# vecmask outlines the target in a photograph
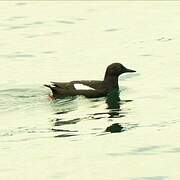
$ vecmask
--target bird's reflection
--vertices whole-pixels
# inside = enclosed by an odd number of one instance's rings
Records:
[[[106,102],[108,106],[108,109],[120,109],[120,99],[119,95],[120,93],[118,89],[115,90],[110,92],[106,97]]]
[[[78,123],[81,119],[80,118],[76,118],[67,120],[62,120],[64,119],[57,118],[56,120],[55,118],[54,125],[54,126],[58,126],[69,125]]]
[[[113,91],[107,95],[106,100],[107,105],[107,109],[110,111],[108,112],[110,116],[109,117],[109,118],[118,117],[125,116],[123,115],[119,116],[121,110],[120,105],[120,103],[119,90],[115,90]]]
[[[63,129],[58,129],[52,128],[51,130],[56,133],[56,132],[60,132],[60,134],[57,134],[53,137],[58,138],[56,137],[60,138],[58,137],[64,137],[62,138],[67,137],[77,136],[78,134],[77,135],[78,131],[67,130]]]
[[[121,100],[120,97],[120,91],[117,89],[115,89],[115,90],[108,94],[106,98],[107,109],[110,111],[108,112],[110,116],[108,117],[111,118],[120,118],[125,116],[126,112],[122,111],[121,106],[123,104],[126,102],[130,102],[133,100]]]
[[[110,115],[109,118],[120,118],[126,116],[120,111],[122,111],[121,108],[121,101],[119,95],[120,94],[119,90],[115,90],[113,91],[106,96],[106,102],[108,111],[109,110],[108,114]]]
[[[125,104],[124,103],[132,101],[133,100],[121,100],[120,97],[120,92],[117,88],[116,90],[110,91],[112,92],[108,94],[105,98],[106,108],[102,111],[104,112],[96,112],[92,114],[91,113],[91,118],[96,119],[100,119],[109,118],[109,120],[113,120],[115,118],[121,118],[125,116],[127,112],[121,109],[121,105]]]
[[[108,132],[112,133],[117,132],[121,132],[125,130],[122,124],[117,123],[117,119],[119,122],[119,118],[121,118],[125,116],[127,112],[121,109],[123,104],[133,100],[121,100],[120,97],[120,93],[119,89],[115,89],[117,90],[114,90],[110,93],[104,98],[96,98],[92,99],[80,98],[68,98],[62,99],[59,101],[54,102],[52,106],[55,112],[55,118],[52,119],[52,127],[53,125],[52,131],[59,133],[57,132],[61,133],[55,136],[57,137],[61,137],[68,136],[66,137],[77,135],[82,131],[80,130],[74,131],[74,128],[75,124],[79,124],[81,121],[88,120],[97,120],[101,119],[107,121],[107,120],[114,121],[116,117],[116,122],[113,123],[105,129],[103,127],[104,131],[104,132]],[[78,108],[84,107],[84,105],[87,109],[87,113],[89,109],[91,112],[92,110],[97,112],[91,113],[89,115],[88,113],[82,114],[81,110],[79,116],[78,114]],[[96,111],[100,109],[100,108],[97,109],[98,105],[100,107],[101,103],[107,105],[99,112]]]
[[[120,118],[125,116],[125,112],[122,111],[121,106],[124,102],[129,102],[133,100],[123,100],[123,102],[120,98],[120,91],[117,89],[108,94],[106,98],[107,108],[109,110],[108,114],[110,115],[109,118]],[[125,130],[123,126],[122,125],[118,123],[115,123],[109,126],[105,129],[105,132],[115,133],[119,132],[123,132]]]
[[[112,125],[107,127],[105,131],[105,132],[116,133],[123,132],[124,131],[124,127],[118,123],[116,123],[112,124]]]

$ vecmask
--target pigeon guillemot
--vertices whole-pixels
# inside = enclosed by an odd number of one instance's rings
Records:
[[[72,81],[70,82],[52,82],[52,85],[44,85],[47,87],[51,89],[53,94],[53,96],[52,97],[56,99],[59,98],[69,96],[83,95],[84,96],[90,98],[102,97],[108,95],[112,90],[119,89],[118,82],[118,78],[121,74],[129,72],[136,72],[136,71],[126,68],[126,67],[119,63],[112,63],[107,67],[103,81],[91,80]]]

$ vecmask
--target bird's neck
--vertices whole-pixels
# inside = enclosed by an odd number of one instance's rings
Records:
[[[109,92],[115,89],[118,89],[119,88],[118,83],[118,76],[111,76],[105,75],[104,82],[104,83],[106,87]]]

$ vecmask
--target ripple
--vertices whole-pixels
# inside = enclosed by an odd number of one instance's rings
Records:
[[[75,24],[75,22],[74,21],[62,20],[58,20],[55,22],[65,24]]]
[[[24,25],[21,25],[17,26],[10,26],[9,29],[10,30],[23,29],[28,28],[28,26]]]
[[[146,177],[137,177],[131,179],[133,180],[165,180],[169,179],[168,176],[148,176]]]
[[[25,127],[16,127],[18,128],[8,129],[1,129],[0,132],[0,138],[1,136],[0,142],[11,142],[28,141],[33,140],[41,138],[61,137],[65,137],[78,136],[78,131],[68,130],[64,129],[50,128],[45,128],[31,127],[33,128]]]
[[[43,33],[39,34],[31,34],[26,36],[26,38],[36,38],[40,37],[53,36],[61,35],[67,32],[49,32],[51,33],[47,33],[41,34]],[[52,50],[52,52],[53,52],[53,51]]]
[[[53,51],[45,51],[41,53],[45,54],[53,54],[55,52]]]
[[[74,124],[78,123],[81,119],[79,118],[75,118],[75,119],[63,121],[62,119],[57,119],[53,122],[54,124],[54,126],[60,126],[65,125]]]
[[[51,129],[47,128],[48,129],[34,127],[30,128],[26,127],[16,127],[18,128],[8,129],[1,129],[0,132],[0,136],[3,137],[14,136],[22,134],[20,135],[23,137],[27,136],[27,134],[39,134],[50,133],[52,132]]]
[[[25,19],[27,17],[25,16],[12,16],[12,17],[8,19],[7,20],[11,21],[16,20],[19,19],[17,20],[21,19]]]
[[[142,54],[139,56],[147,57],[151,57],[153,55],[149,54]]]
[[[41,105],[44,103],[43,90],[42,92],[38,86],[36,90],[36,88],[14,88],[4,89],[0,90],[0,101],[2,102],[0,106],[2,106],[1,107],[0,111],[5,113],[12,111],[20,110],[21,108],[21,111],[27,109],[37,108],[37,105]]]
[[[180,153],[180,147],[175,147],[177,148],[173,148],[169,150],[164,151],[164,153]]]
[[[153,152],[151,151],[159,149],[163,146],[147,146],[145,147],[141,147],[134,150],[133,153],[137,154],[140,153],[144,153]]]
[[[51,131],[55,133],[53,137],[57,138],[58,137],[62,137],[60,138],[65,137],[79,136],[79,134],[80,136],[79,131],[75,130],[64,129],[64,127],[62,130],[62,126],[60,129],[59,126],[56,126],[54,127],[50,130],[53,130]]]
[[[172,41],[172,38],[168,38],[162,37],[155,40],[158,40],[156,41],[165,42]]]
[[[27,97],[25,98],[32,97],[36,97],[40,95],[42,93],[38,90],[40,89],[22,88],[11,88],[7,89],[1,89],[0,91],[0,95],[1,95],[5,96],[4,95],[12,97],[21,97],[19,98],[23,97]]]
[[[53,109],[55,114],[57,115],[66,114],[74,111],[77,110],[77,102],[75,101],[76,97],[67,97],[69,98],[65,98],[60,100],[57,100],[59,99],[51,101],[50,106],[51,104],[52,109]]]
[[[0,57],[12,59],[10,58],[32,58],[36,56],[32,54],[1,54]]]
[[[26,2],[19,2],[14,5],[18,6],[23,6],[29,4]]]
[[[81,18],[75,18],[75,20],[82,21],[87,20],[84,18],[79,17]]]
[[[62,129],[58,129],[52,128],[51,130],[55,132],[77,132],[79,131],[74,131]]]
[[[129,152],[121,153],[108,153],[108,155],[113,156],[121,156],[126,155],[124,156],[135,155],[154,155],[162,153],[162,152],[166,153],[169,151],[165,151],[163,150],[167,148],[167,146],[163,145],[165,146],[151,145],[153,146],[148,146],[140,147],[133,149],[132,148]]]
[[[99,119],[110,118],[120,118],[125,117],[124,113],[122,111],[121,114],[118,110],[116,111],[117,110],[113,111],[113,110],[109,112],[102,112],[91,114],[89,114],[89,118],[95,119],[95,120]]]
[[[105,32],[112,32],[119,31],[119,29],[113,28],[109,29],[106,29]]]
[[[31,24],[39,25],[40,23],[40,25],[45,23],[42,21],[36,21]]]
[[[79,136],[76,134],[62,134],[54,136],[56,138],[63,138],[68,137]]]

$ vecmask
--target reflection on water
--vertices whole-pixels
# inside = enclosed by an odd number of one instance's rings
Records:
[[[79,118],[77,118],[75,119],[63,121],[62,119],[56,119],[54,123],[54,126],[59,126],[71,124],[75,124],[79,122],[81,119]]]
[[[111,126],[107,127],[105,131],[107,132],[116,133],[124,131],[123,127],[119,124],[117,123],[113,124]]]
[[[111,92],[107,95],[106,99],[107,107],[108,111],[109,110],[108,114],[110,115],[109,118],[118,118],[126,116],[124,114],[124,112],[122,112],[121,107],[120,108],[121,103],[119,95],[119,90],[115,90]]]
[[[101,120],[102,126],[103,127],[96,127],[90,128],[94,131],[89,133],[94,135],[98,134],[102,134],[104,132],[112,132],[110,133],[119,132],[124,132],[122,131],[132,129],[128,126],[126,129],[125,125],[121,125],[120,119],[124,117],[128,114],[128,111],[126,111],[122,110],[121,105],[122,107],[125,103],[133,101],[131,100],[120,100],[120,93],[118,89],[117,89],[108,94],[107,97],[102,98],[98,98],[88,99],[84,97],[81,96],[67,97],[60,99],[52,100],[51,105],[54,111],[55,118],[51,120],[52,126],[53,126],[52,130],[58,132],[62,133],[66,132],[66,134],[60,135],[55,135],[55,137],[70,137],[74,134],[75,135],[79,134],[82,130],[80,129],[74,131],[73,129],[82,123],[92,121],[92,120],[99,121]],[[112,124],[105,128],[104,126],[104,122],[109,122],[107,121],[112,122]],[[82,111],[81,108],[85,108],[85,111]],[[113,123],[114,119],[116,119],[116,123]],[[103,108],[99,107],[103,104]],[[132,127],[136,127],[133,124]],[[87,130],[90,127],[86,127]],[[67,134],[70,133],[70,136]],[[69,128],[67,131],[67,127]],[[101,112],[98,111],[101,110]]]
[[[58,138],[63,138],[70,137],[79,136],[76,134],[59,134],[61,135],[56,135],[53,137]]]
[[[107,109],[114,109],[118,111],[120,111],[120,102],[119,91],[120,90],[116,89],[114,90],[108,94],[106,98],[106,102],[108,106]]]

